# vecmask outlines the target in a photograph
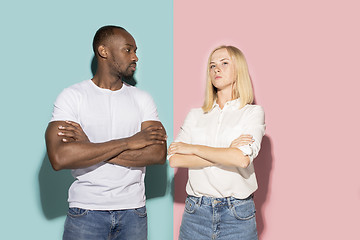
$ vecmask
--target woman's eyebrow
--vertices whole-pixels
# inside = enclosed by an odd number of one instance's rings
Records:
[[[226,60],[230,60],[228,58],[224,58],[220,60],[220,62]],[[210,64],[216,63],[212,61],[211,60]]]

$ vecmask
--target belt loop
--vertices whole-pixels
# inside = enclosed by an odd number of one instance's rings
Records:
[[[197,205],[200,206],[201,206],[203,196],[200,196],[198,199]]]
[[[232,197],[228,197],[226,198],[228,203],[228,207],[231,208],[232,207],[231,198]]]

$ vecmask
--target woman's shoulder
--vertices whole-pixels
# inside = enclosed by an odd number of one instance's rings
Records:
[[[187,120],[189,121],[197,119],[202,115],[204,114],[204,110],[203,112],[202,108],[191,108],[186,117]]]
[[[243,115],[246,116],[251,119],[265,119],[265,113],[263,107],[259,105],[246,105],[245,107],[244,105]]]
[[[189,115],[190,113],[195,114],[203,114],[204,112],[202,108],[192,108],[191,110],[190,108]]]
[[[259,111],[264,112],[264,110],[262,106],[253,104],[248,104],[243,107],[244,110],[253,112],[254,111]]]

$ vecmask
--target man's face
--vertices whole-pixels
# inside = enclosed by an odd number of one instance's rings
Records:
[[[136,53],[137,47],[134,39],[128,32],[121,30],[116,30],[116,35],[112,36],[108,44],[109,56],[109,61],[111,72],[119,77],[132,77],[136,69],[136,63],[138,60]]]

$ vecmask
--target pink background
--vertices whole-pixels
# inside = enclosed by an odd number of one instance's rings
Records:
[[[267,130],[259,157],[255,161],[259,187],[255,195],[258,228],[260,239],[272,240],[287,239],[359,239],[360,207],[360,161],[356,150],[359,146],[359,112],[360,66],[359,2],[347,0],[343,1],[308,0],[298,1],[277,0],[273,1],[252,1],[174,0],[174,136],[176,136],[181,125],[190,108],[201,106],[204,94],[206,61],[211,50],[221,44],[235,45],[242,50],[247,58],[255,91],[256,103],[265,107]],[[186,171],[175,171],[174,239],[177,239],[185,198]]]

